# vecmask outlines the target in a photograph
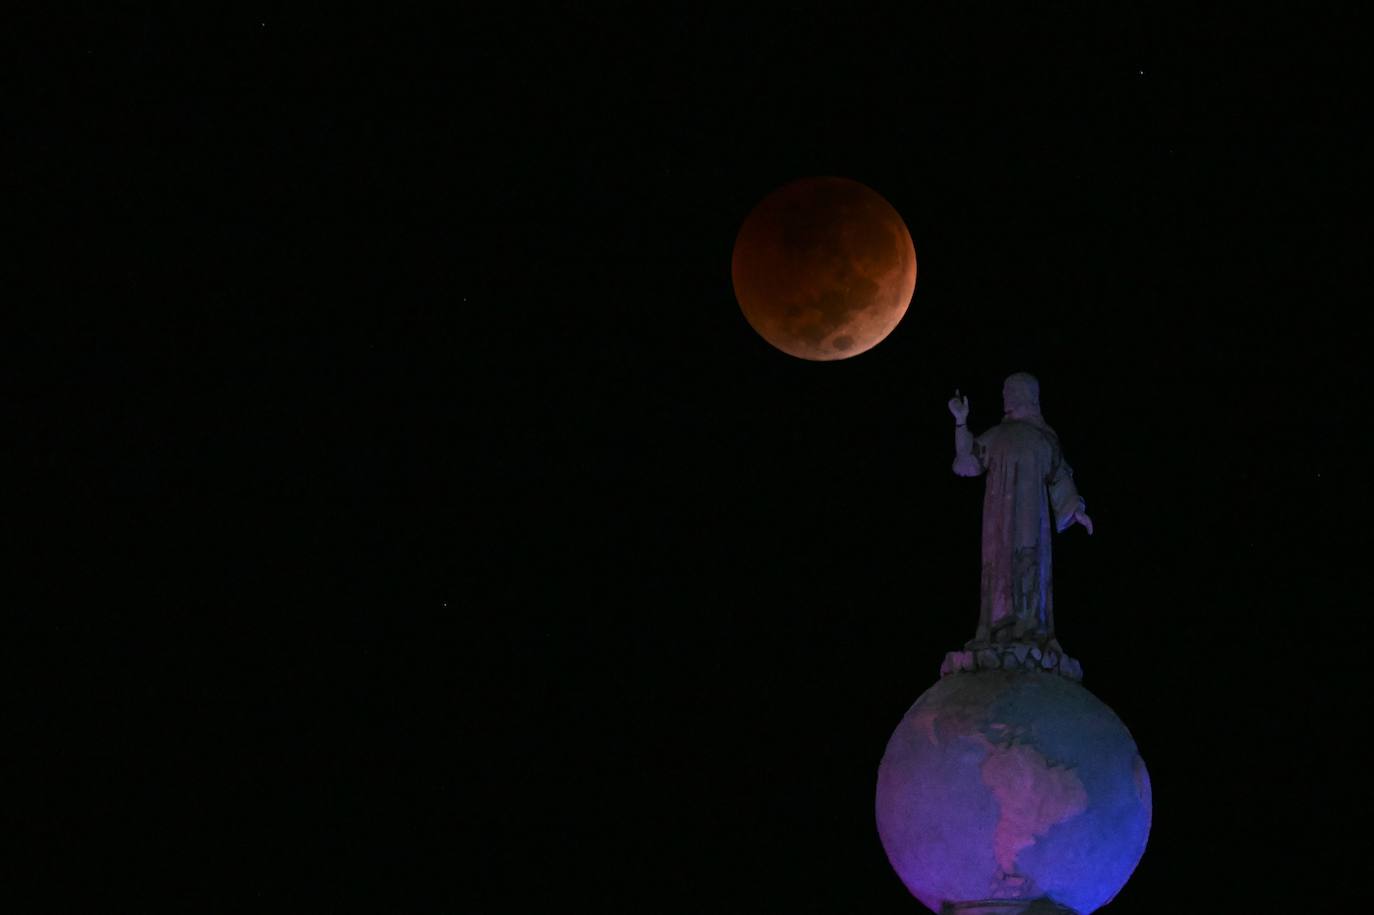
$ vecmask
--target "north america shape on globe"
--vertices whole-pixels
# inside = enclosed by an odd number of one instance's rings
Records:
[[[1105,904],[1123,887],[1144,851],[1150,825],[1151,801],[1148,775],[1129,732],[1109,708],[1080,685],[1056,675],[982,672],[945,677],[918,699],[892,737],[880,768],[876,810],[880,837],[896,872],[914,895],[935,912],[946,903],[981,900],[1050,898],[1085,915]]]

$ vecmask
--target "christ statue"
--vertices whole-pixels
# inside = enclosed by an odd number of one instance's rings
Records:
[[[968,400],[956,391],[948,406],[956,422],[954,472],[967,478],[987,473],[982,519],[982,559],[980,616],[975,642],[1029,642],[1055,647],[1052,587],[1051,528],[1060,533],[1077,522],[1091,535],[1094,529],[1056,435],[1040,414],[1038,381],[1027,373],[1016,373],[1006,379],[1003,389],[1004,413],[1002,421],[975,438],[967,427]]]

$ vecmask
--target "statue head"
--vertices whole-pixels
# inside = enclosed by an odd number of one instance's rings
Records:
[[[1009,376],[1004,383],[1003,391],[1004,413],[1013,418],[1021,418],[1039,415],[1039,381],[1033,376],[1022,371]]]

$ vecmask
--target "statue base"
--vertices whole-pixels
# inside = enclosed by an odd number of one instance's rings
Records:
[[[946,903],[941,908],[940,915],[1078,915],[1074,910],[1059,905],[1048,899],[1033,900],[994,900],[958,903]]]
[[[981,670],[1018,670],[1054,673],[1075,681],[1081,681],[1083,674],[1081,664],[1062,651],[1055,640],[1045,643],[1026,641],[992,642],[975,640],[966,644],[964,649],[947,653],[940,669],[940,677],[962,672],[975,672]]]

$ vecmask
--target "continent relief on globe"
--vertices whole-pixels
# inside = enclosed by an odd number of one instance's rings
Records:
[[[1151,803],[1148,776],[1130,734],[1108,707],[1075,681],[1049,673],[983,671],[946,676],[917,700],[893,734],[880,767],[876,809],[880,837],[896,872],[914,895],[935,912],[948,903],[1049,898],[1084,915],[1109,901],[1124,885],[1144,851],[1149,828]]]
[[[1048,833],[1051,827],[1081,814],[1086,810],[1088,800],[1085,788],[1073,769],[1052,764],[1030,745],[989,746],[987,758],[981,767],[982,779],[998,802],[999,812],[994,841],[995,854],[1006,883],[1019,887],[1025,880],[1014,872],[1018,855]]]

